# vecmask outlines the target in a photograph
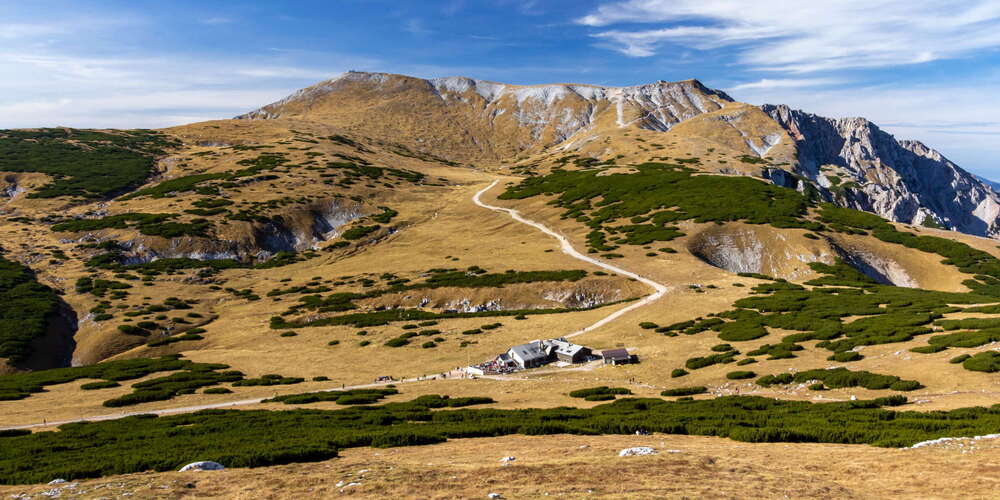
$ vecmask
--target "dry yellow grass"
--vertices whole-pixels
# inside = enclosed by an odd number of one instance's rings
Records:
[[[639,365],[616,367],[600,365],[540,369],[498,378],[441,378],[434,375],[490,358],[515,344],[569,333],[591,324],[623,305],[565,314],[496,318],[447,319],[434,326],[446,340],[433,349],[421,349],[418,342],[396,350],[381,344],[403,332],[399,324],[367,328],[364,337],[353,327],[299,328],[295,337],[280,337],[268,320],[294,303],[296,296],[264,297],[272,289],[345,276],[377,276],[387,271],[411,279],[430,268],[479,266],[494,272],[599,268],[562,255],[555,240],[504,215],[474,206],[470,197],[506,169],[456,167],[392,154],[390,145],[368,143],[374,164],[418,170],[445,185],[392,189],[358,187],[352,193],[399,210],[399,231],[351,252],[321,252],[318,258],[276,269],[223,271],[224,287],[250,290],[265,298],[251,302],[194,280],[191,271],[160,279],[154,287],[136,287],[126,304],[159,303],[168,297],[197,298],[196,312],[219,317],[206,327],[205,340],[151,348],[114,331],[115,322],[105,325],[84,318],[76,339],[78,363],[179,353],[194,361],[226,363],[252,377],[270,373],[308,378],[300,385],[237,388],[229,395],[194,394],[120,409],[104,408],[102,402],[129,392],[131,383],[112,389],[81,391],[82,381],[51,387],[24,400],[0,402],[0,427],[240,401],[368,383],[380,375],[432,378],[398,385],[401,392],[385,401],[406,401],[424,394],[493,397],[493,409],[596,405],[566,395],[570,390],[601,385],[626,387],[639,397],[658,397],[663,389],[703,385],[710,391],[698,399],[734,393],[817,401],[881,397],[887,392],[845,388],[815,393],[800,386],[762,388],[749,381],[726,380],[735,365],[708,366],[682,378],[671,378],[670,371],[721,342],[713,332],[669,338],[637,326],[644,320],[664,325],[730,309],[758,280],[738,276],[698,258],[721,238],[743,247],[759,243],[767,250],[757,271],[802,282],[813,277],[806,260],[832,261],[837,247],[890,260],[922,288],[959,291],[966,276],[940,263],[940,257],[861,237],[839,235],[820,241],[804,238],[805,231],[739,224],[679,224],[686,236],[651,248],[672,247],[679,253],[646,256],[650,249],[625,246],[615,264],[671,287],[660,300],[574,340],[595,349],[626,347],[642,359]],[[88,481],[60,493],[69,498],[282,498],[347,496],[361,498],[475,498],[496,491],[508,498],[775,498],[993,498],[1000,452],[992,441],[962,449],[887,450],[861,446],[798,444],[746,444],[713,437],[657,436],[523,436],[462,440],[418,448],[344,450],[341,458],[325,462],[216,473],[144,473]],[[655,159],[701,157],[704,171],[740,175],[760,173],[737,157],[752,153],[738,132],[716,128],[723,114],[760,137],[772,133],[755,108],[733,105],[688,121],[666,134],[632,129],[610,130],[597,139],[574,137],[575,147],[530,157],[520,163],[547,162],[571,152],[602,158],[621,155],[621,164]],[[907,394],[916,411],[994,404],[1000,395],[1000,379],[946,362],[957,350],[926,355],[907,352],[927,340],[919,338],[910,342],[863,348],[864,359],[845,366],[918,380],[927,387]],[[190,155],[199,151],[222,151],[220,144],[273,143],[297,162],[308,159],[301,152],[276,144],[292,137],[291,128],[319,136],[341,133],[340,129],[296,120],[207,122],[168,130],[194,145],[161,163],[161,178],[231,170],[239,159],[256,156],[256,152],[227,152],[218,157]],[[363,307],[413,305],[428,297],[437,306],[466,299],[475,304],[495,299],[538,306],[554,306],[549,297],[586,287],[623,298],[649,294],[646,286],[620,278],[593,278],[585,282],[518,285],[499,290],[444,289],[391,295],[362,303]],[[80,261],[54,262],[37,249],[44,245],[74,254],[75,243],[41,225],[0,223],[0,236],[15,257],[36,267],[43,282],[67,291],[85,271]],[[496,199],[502,185],[483,196],[486,203],[514,208],[567,236],[579,250],[585,247],[587,227],[566,219],[542,197],[513,202]],[[233,201],[262,201],[289,196],[330,196],[330,189],[308,171],[295,171],[274,185],[248,186]],[[743,367],[761,375],[846,365],[825,360],[829,353],[809,342],[796,359],[762,361]],[[108,203],[109,212],[180,212],[194,199],[184,196]],[[20,213],[39,214],[64,208],[54,201],[18,199],[10,205]],[[920,228],[909,230],[954,238],[997,256],[993,240]],[[618,458],[619,448],[649,444],[662,452],[652,457]],[[98,302],[94,297],[68,293],[65,298],[76,311],[87,311]],[[54,487],[0,487],[0,495],[39,494]],[[737,345],[745,352],[789,332],[773,331],[766,337]],[[467,337],[462,332],[498,320],[503,328]],[[240,409],[290,409],[296,406],[258,403],[235,406]],[[322,144],[316,150],[328,154],[353,152],[340,145]],[[780,143],[770,154],[779,162],[788,153]],[[319,403],[302,408],[337,409],[336,403]],[[514,464],[500,468],[499,458],[516,455]],[[103,236],[134,237],[120,230]],[[503,176],[503,183],[518,183],[519,177]],[[66,213],[81,214],[85,208],[72,207]],[[319,375],[332,380],[312,382]]]
[[[333,381],[263,389],[237,388],[232,395],[188,395],[166,402],[140,404],[130,411],[150,411],[366,383],[383,374],[402,378],[438,373],[490,358],[513,344],[565,334],[591,324],[619,306],[566,314],[531,316],[527,321],[499,318],[505,327],[482,335],[464,336],[459,333],[496,320],[484,318],[442,320],[436,327],[447,340],[434,349],[420,349],[419,342],[396,350],[381,345],[402,332],[399,324],[370,328],[362,338],[353,327],[299,328],[297,337],[281,337],[267,325],[269,317],[285,309],[290,300],[249,302],[224,293],[202,294],[197,296],[219,319],[207,326],[206,340],[153,349],[142,347],[119,356],[130,357],[180,352],[194,361],[226,363],[253,376],[269,373],[306,377],[327,376]],[[681,252],[650,258],[641,247],[626,247],[620,265],[672,287],[661,300],[575,340],[596,349],[627,347],[640,356],[642,364],[620,368],[601,367],[591,371],[559,371],[539,376],[525,373],[531,384],[508,381],[485,385],[468,381],[434,382],[427,388],[401,387],[406,398],[421,392],[492,396],[506,406],[547,406],[553,394],[564,394],[573,388],[604,384],[625,385],[633,379],[653,397],[662,389],[702,384],[719,394],[756,394],[798,399],[838,399],[876,397],[885,392],[845,389],[817,393],[801,389],[761,389],[749,381],[727,381],[724,374],[736,368],[723,364],[694,371],[687,377],[672,380],[669,372],[691,357],[703,355],[720,342],[713,333],[669,338],[637,327],[645,320],[663,325],[729,309],[756,281],[707,264],[684,250],[704,231],[717,231],[716,226],[686,223],[681,228],[689,235],[668,244]],[[330,277],[390,271],[404,274],[434,267],[478,265],[496,271],[514,267],[520,270],[596,269],[559,253],[554,240],[501,214],[475,207],[469,199],[484,183],[472,182],[427,195],[412,194],[402,206],[413,214],[426,214],[380,243],[348,256],[326,255],[298,264],[264,271],[226,270],[227,286],[251,289],[261,295],[278,286],[303,283],[315,276]],[[927,410],[994,403],[999,383],[987,375],[968,371],[946,361],[958,353],[950,351],[929,355],[909,353],[906,349],[926,343],[920,337],[912,342],[864,348],[866,359],[849,365],[851,369],[891,374],[920,381],[928,387],[908,395]],[[107,391],[77,391],[72,384],[19,402],[0,402],[5,424],[16,425],[71,418],[110,413],[99,403],[118,394]],[[965,277],[923,253],[857,238],[870,250],[887,253],[930,288],[951,289]],[[569,236],[578,248],[584,248],[585,227],[559,218],[560,211],[537,199],[513,203],[494,199],[499,187],[483,197],[489,203],[513,206]],[[827,350],[809,348],[794,359],[763,362],[746,367],[762,374],[841,365],[826,361]],[[189,286],[177,281],[178,288],[160,286],[148,288],[156,302]],[[796,235],[801,229],[783,234],[797,252],[814,242]],[[744,351],[773,340],[777,333],[739,346]],[[624,288],[635,294],[650,293],[636,283]],[[687,287],[692,284],[717,286],[698,293]],[[489,176],[463,169],[470,181]],[[558,404],[580,404],[562,397]],[[477,342],[464,348],[458,346],[464,340]],[[327,346],[330,340],[340,340],[339,346]],[[60,401],[75,401],[72,405],[56,405]],[[762,238],[774,242],[775,234]]]
[[[1000,475],[1000,443],[993,440],[965,446],[897,450],[851,445],[791,444],[751,444],[710,437],[659,435],[637,436],[518,436],[458,440],[430,446],[383,449],[345,449],[339,458],[322,462],[253,469],[235,469],[213,472],[178,472],[133,474],[86,481],[60,489],[61,498],[216,498],[239,499],[332,498],[400,498],[433,499],[486,498],[488,493],[500,493],[505,498],[763,498],[872,499],[876,498],[965,499],[995,499]],[[39,497],[56,486],[0,486],[0,494]],[[618,457],[619,449],[649,445],[660,452],[654,456]],[[516,457],[508,466],[501,466],[501,457]]]

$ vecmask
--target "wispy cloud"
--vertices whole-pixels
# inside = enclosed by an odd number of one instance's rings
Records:
[[[0,128],[32,127],[62,125],[84,127],[159,127],[179,124],[195,116],[198,120],[226,118],[280,98],[296,89],[329,77],[346,69],[367,67],[373,62],[361,59],[345,58],[329,67],[320,68],[274,63],[243,64],[237,61],[209,58],[195,59],[168,55],[128,58],[81,57],[53,52],[30,51],[23,53],[0,52]]]
[[[112,13],[95,17],[55,18],[42,22],[0,23],[0,108],[0,128],[65,125],[83,127],[159,127],[179,124],[187,121],[229,117],[280,98],[294,90],[327,78],[348,69],[368,69],[380,63],[371,58],[326,52],[319,55],[305,50],[277,51],[262,49],[256,55],[249,50],[239,56],[208,50],[193,54],[139,45],[110,48],[106,42],[148,25],[150,19],[126,13],[119,15]],[[225,24],[235,21],[227,16],[200,19],[201,24]]]
[[[844,83],[844,80],[835,78],[784,79],[769,79],[765,78],[756,81],[734,85],[726,89],[732,91],[739,91],[755,89],[783,89],[826,86]]]
[[[215,16],[217,17],[211,17],[199,20],[202,24],[213,25],[231,24],[235,22],[235,19],[228,17]]]
[[[739,0],[628,0],[605,3],[576,21],[580,24],[600,28],[623,24],[629,27],[602,31],[592,34],[623,54],[633,57],[651,57],[669,43],[704,50],[728,46],[738,54],[738,62],[754,69],[800,73],[848,68],[868,68],[912,64],[964,56],[976,51],[1000,47],[1000,3],[988,0],[975,0],[958,3],[933,0],[843,0],[832,2],[808,2],[785,0],[760,0],[750,3]],[[667,26],[653,29],[635,28],[633,24],[663,24]]]
[[[428,29],[425,23],[422,19],[416,18],[408,19],[404,25],[404,30],[412,34],[417,35],[426,35],[432,33],[432,30]]]

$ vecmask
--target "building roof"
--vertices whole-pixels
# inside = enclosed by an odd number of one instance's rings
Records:
[[[529,343],[511,347],[509,352],[512,354],[525,361],[537,359],[545,359],[547,356],[541,349],[539,344],[535,343]]]
[[[602,357],[606,359],[629,359],[630,355],[626,349],[608,349],[601,352]]]
[[[562,354],[572,356],[577,354],[586,348],[582,345],[572,344],[565,344],[563,345],[557,345],[555,352],[558,354]]]

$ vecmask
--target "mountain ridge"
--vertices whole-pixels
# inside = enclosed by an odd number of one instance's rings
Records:
[[[704,115],[715,116],[742,136],[742,144],[728,144],[747,154],[766,160],[774,147],[790,139],[793,153],[771,161],[777,168],[737,172],[758,176],[787,187],[806,189],[802,178],[828,200],[843,206],[872,212],[897,222],[952,229],[975,235],[993,237],[1000,235],[1000,195],[989,185],[919,141],[897,139],[863,117],[826,118],[782,105],[765,104],[757,107],[774,123],[740,123],[746,112],[735,109],[740,103],[724,92],[712,89],[695,79],[617,87],[572,83],[514,85],[460,76],[426,79],[394,74],[351,71],[300,90],[283,99],[236,117],[242,120],[289,118],[329,123],[379,139],[413,138],[407,146],[464,162],[493,164],[521,160],[532,155],[553,150],[582,152],[580,144],[630,128],[669,133],[679,124]],[[682,133],[718,141],[712,123]],[[613,156],[618,137],[608,147],[587,154]],[[718,113],[733,108],[734,113]]]
[[[448,152],[454,160],[497,163],[520,155],[536,153],[565,141],[582,130],[635,126],[664,132],[688,118],[719,109],[732,100],[728,95],[708,88],[695,80],[664,82],[628,87],[606,87],[572,84],[516,86],[462,77],[449,77],[429,80],[397,74],[349,72],[341,76],[300,90],[283,99],[236,117],[240,119],[292,118],[332,123],[354,132],[383,140],[413,138],[409,145],[423,150]]]

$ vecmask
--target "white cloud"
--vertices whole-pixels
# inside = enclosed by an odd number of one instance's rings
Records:
[[[110,12],[66,17],[46,14],[44,22],[0,21],[0,97],[0,128],[33,127],[63,125],[81,127],[162,127],[198,120],[228,118],[281,98],[297,89],[331,77],[347,69],[369,69],[379,64],[376,59],[323,52],[264,50],[260,53],[245,52],[235,56],[213,52],[210,47],[196,54],[157,51],[130,44],[108,46],[108,40],[127,39],[131,30],[142,30],[158,20],[127,13]],[[236,22],[230,17],[209,17],[198,21],[209,24]]]
[[[705,50],[729,45],[737,53],[739,62],[754,69],[802,73],[847,68],[868,68],[919,63],[964,56],[978,50],[1000,47],[1000,1],[974,0],[957,3],[932,0],[842,0],[831,2],[802,2],[798,0],[760,0],[750,3],[740,0],[627,0],[607,3],[576,21],[587,26],[602,27],[627,23],[667,23],[669,27],[653,29],[623,28],[598,32],[593,35],[627,56],[650,57],[669,43]]]
[[[189,118],[208,119],[228,118],[278,99],[297,89],[328,78],[349,68],[369,67],[373,62],[361,59],[341,58],[323,69],[277,63],[244,64],[238,61],[160,55],[143,58],[135,57],[115,58],[83,57],[40,51],[17,52],[0,52],[0,128],[32,127],[62,125],[81,127],[160,127],[180,124]]]
[[[432,31],[426,27],[424,21],[418,18],[412,18],[406,21],[404,26],[404,30],[412,34],[417,35],[426,35],[432,33]]]
[[[757,81],[734,85],[726,89],[728,91],[739,91],[757,89],[782,89],[827,86],[843,83],[842,79],[828,78],[796,79],[769,79],[765,78]]]
[[[38,24],[10,23],[0,25],[0,39],[17,39],[27,37],[32,37],[49,36],[59,34],[63,34],[67,32],[66,26],[48,24],[44,25]]]
[[[203,24],[212,25],[230,24],[235,22],[233,18],[225,17],[218,16],[214,17],[206,18],[199,21]]]
[[[84,128],[156,128],[206,120],[228,118],[273,101],[288,93],[287,89],[255,90],[224,90],[137,91],[129,93],[104,96],[88,95],[6,103],[0,102],[0,127],[17,128],[49,126],[68,126]]]

